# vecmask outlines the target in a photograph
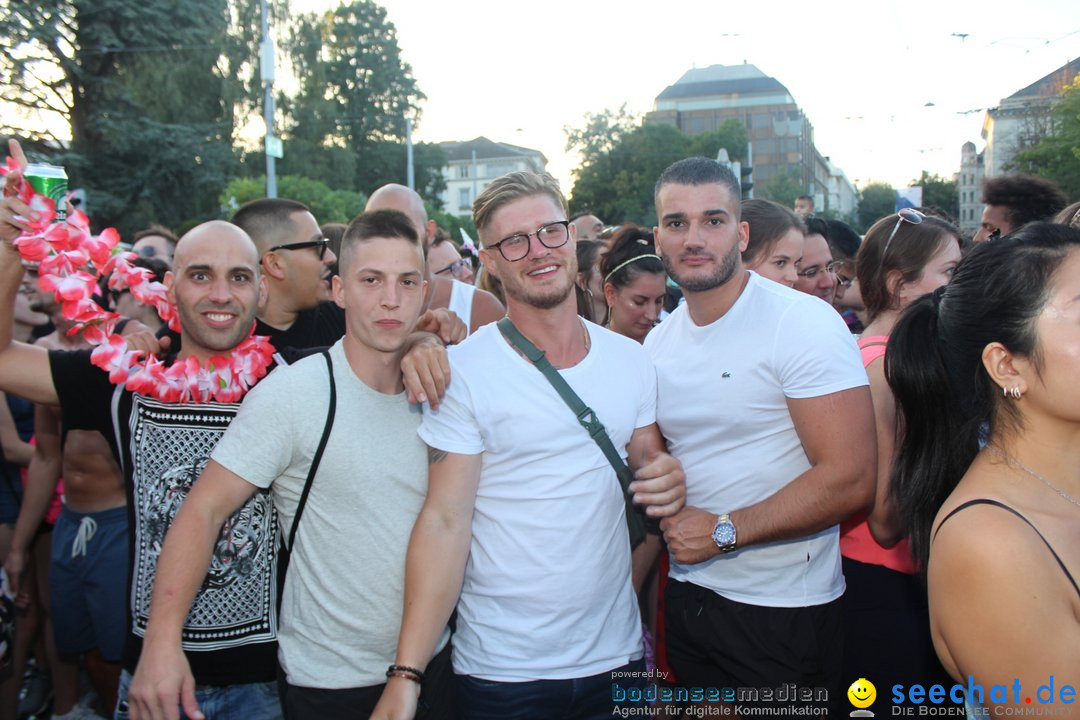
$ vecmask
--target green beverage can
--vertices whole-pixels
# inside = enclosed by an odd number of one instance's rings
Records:
[[[57,222],[63,222],[66,218],[67,177],[65,169],[61,166],[38,163],[31,163],[26,166],[23,175],[37,193],[53,200],[56,204]]]

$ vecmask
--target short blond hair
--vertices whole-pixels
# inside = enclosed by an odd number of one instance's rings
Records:
[[[479,233],[483,235],[494,213],[500,208],[520,198],[543,194],[551,197],[562,210],[564,214],[568,214],[568,205],[557,180],[549,173],[520,171],[500,176],[487,185],[474,201],[473,206],[474,223]]]

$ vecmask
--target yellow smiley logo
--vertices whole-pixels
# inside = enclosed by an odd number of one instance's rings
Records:
[[[852,684],[848,689],[847,695],[850,702],[856,708],[864,709],[873,704],[876,698],[876,688],[872,683],[864,678],[860,678]]]

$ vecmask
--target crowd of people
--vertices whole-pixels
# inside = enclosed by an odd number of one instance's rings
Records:
[[[38,291],[16,243],[37,217],[19,193],[21,173],[9,173],[0,212],[0,384],[12,412],[0,414],[8,483],[0,491],[0,555],[20,607],[0,717],[14,717],[27,660],[52,672],[52,716],[136,718],[594,718],[704,711],[747,717],[799,708],[830,717],[846,713],[847,687],[861,677],[878,684],[878,702],[921,703],[896,688],[961,686],[949,701],[975,715],[1025,704],[1012,687],[1075,686],[1079,674],[1080,404],[1074,381],[1080,341],[1080,210],[1044,179],[1012,175],[986,181],[982,227],[970,240],[936,208],[905,208],[878,220],[862,237],[843,223],[818,217],[806,195],[791,209],[763,199],[743,200],[737,177],[715,160],[689,157],[666,168],[655,184],[656,228],[606,224],[592,212],[571,213],[557,182],[545,173],[513,172],[487,184],[472,207],[480,246],[460,246],[427,217],[422,197],[399,184],[377,188],[352,223],[322,226],[303,203],[263,198],[177,237],[158,225],[131,238],[132,261],[163,286],[181,321],[171,330],[130,292],[102,283],[98,301],[125,316],[117,327],[134,349],[194,367],[246,356],[250,334],[270,339],[273,367],[238,401],[171,399],[109,378],[50,294]],[[90,681],[96,701],[80,699],[79,672]],[[11,143],[14,168],[26,165],[17,143]]]

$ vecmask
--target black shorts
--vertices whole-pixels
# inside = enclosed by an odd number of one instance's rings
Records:
[[[690,583],[669,580],[665,597],[666,638],[668,658],[679,686],[693,689],[703,688],[708,698],[710,689],[718,689],[721,699],[747,707],[812,706],[828,708],[829,716],[836,716],[843,688],[857,678],[842,683],[843,624],[840,599],[818,606],[791,608],[750,605],[730,600],[712,591]]]

